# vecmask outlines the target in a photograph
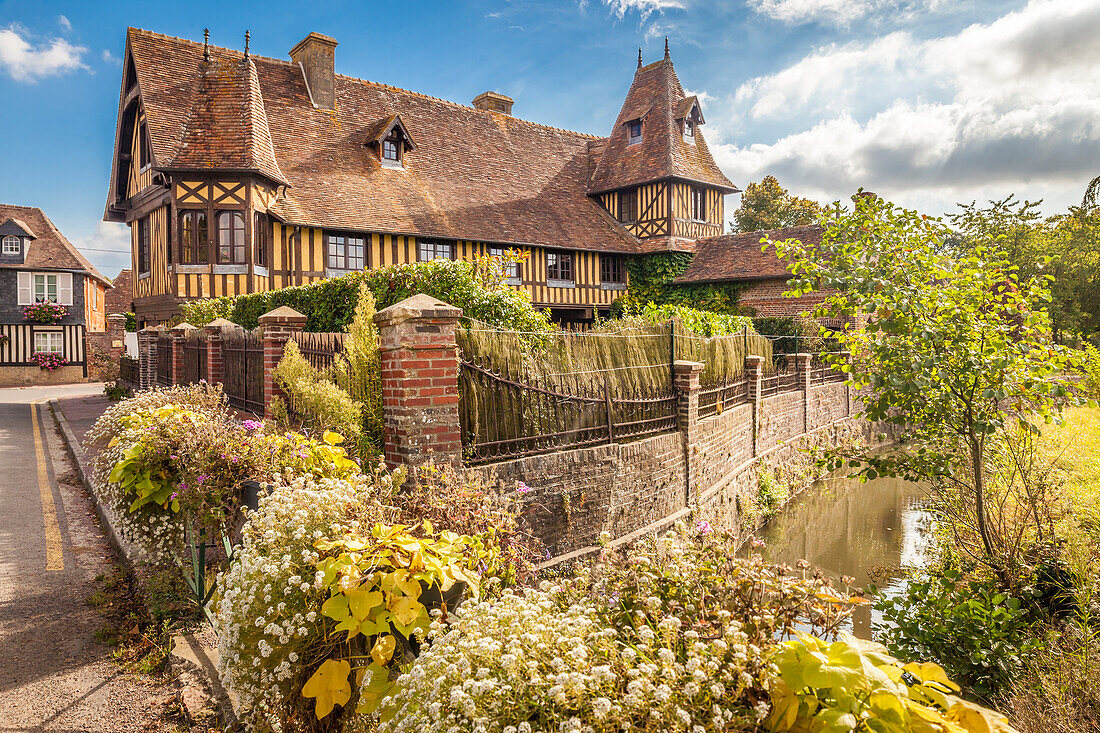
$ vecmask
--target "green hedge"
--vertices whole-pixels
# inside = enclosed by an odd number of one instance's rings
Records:
[[[526,331],[542,331],[551,327],[548,315],[533,309],[527,293],[502,285],[495,285],[481,277],[473,264],[465,261],[437,260],[429,262],[403,264],[326,279],[317,283],[252,294],[188,301],[181,306],[183,320],[198,327],[221,316],[250,330],[258,325],[258,317],[277,307],[288,306],[307,316],[306,330],[312,332],[344,331],[353,318],[361,282],[365,283],[374,295],[380,310],[415,294],[423,293],[463,309],[464,316],[500,327]]]

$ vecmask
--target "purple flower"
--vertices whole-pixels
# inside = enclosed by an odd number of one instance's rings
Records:
[[[263,428],[263,423],[259,421],[249,420],[244,420],[243,423],[243,427],[247,430],[252,431],[259,430]]]
[[[182,490],[187,490],[188,486],[186,483],[182,483],[179,485],[179,489]]]
[[[176,500],[178,497],[178,492],[173,492],[170,497],[171,500]],[[185,488],[185,484],[181,487]]]
[[[533,490],[532,488],[525,483],[517,480],[516,484],[517,486],[516,490],[518,493],[525,494]]]
[[[197,479],[197,483],[200,484],[205,480],[209,477],[208,476],[204,474],[203,475],[199,475]]]
[[[231,462],[234,463],[235,463],[239,462],[239,458],[235,456],[231,458]]]
[[[698,520],[696,527],[696,531],[701,535],[705,535],[711,533],[713,530],[709,522],[705,520]]]

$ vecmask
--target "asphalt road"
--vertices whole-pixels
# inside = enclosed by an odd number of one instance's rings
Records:
[[[0,389],[0,731],[100,731],[113,733],[165,730],[163,714],[170,691],[164,682],[123,673],[110,658],[111,648],[95,641],[94,634],[105,622],[86,601],[96,589],[96,575],[110,573],[115,559],[90,502],[77,479],[46,402],[49,398],[101,392],[100,384],[44,388]]]

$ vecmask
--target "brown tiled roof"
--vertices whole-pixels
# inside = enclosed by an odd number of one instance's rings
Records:
[[[637,69],[634,79],[607,143],[594,170],[588,189],[593,194],[671,177],[706,183],[734,193],[738,190],[721,171],[714,161],[702,135],[696,132],[694,144],[685,143],[677,120],[683,118],[683,106],[698,99],[686,98],[671,61],[667,58]],[[631,145],[626,122],[642,119],[642,141]]]
[[[695,257],[689,266],[676,282],[685,283],[730,282],[786,278],[790,276],[785,263],[777,257],[773,247],[762,252],[761,240],[778,241],[795,238],[806,244],[813,245],[820,243],[823,229],[819,224],[787,227],[778,229],[723,235],[697,240]]]
[[[106,292],[106,314],[125,313],[132,310],[133,285],[131,269],[127,268],[120,271],[118,275],[112,280],[112,288]]]
[[[336,111],[313,108],[300,69],[286,61],[252,56],[246,85],[241,52],[211,47],[212,66],[226,71],[212,80],[203,80],[201,44],[130,28],[129,37],[157,168],[183,163],[198,168],[242,168],[250,162],[260,169],[267,149],[258,113],[262,110],[270,138],[271,161],[267,176],[277,171],[290,184],[271,212],[291,223],[326,228],[616,252],[649,251],[585,193],[590,173],[588,147],[594,138],[380,84],[335,75]],[[366,138],[384,119],[397,114],[418,146],[405,156],[405,170],[382,168],[376,152],[365,147]],[[251,131],[218,122],[234,110],[233,99],[247,88],[254,101]],[[253,152],[243,159],[227,149],[252,140]]]
[[[34,207],[0,204],[0,226],[11,220],[19,222],[21,228],[36,237],[31,241],[23,264],[0,264],[0,267],[12,269],[71,270],[83,270],[109,287],[110,281],[100,274],[95,268],[61,233],[41,209]]]

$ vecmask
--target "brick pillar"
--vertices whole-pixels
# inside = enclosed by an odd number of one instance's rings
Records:
[[[745,369],[748,382],[748,397],[752,406],[753,456],[759,455],[759,446],[760,420],[763,365],[764,357],[757,355],[747,355]]]
[[[158,357],[157,350],[157,339],[163,329],[162,327],[147,327],[138,332],[139,350],[139,389],[143,390],[153,388],[156,384],[157,362]]]
[[[274,417],[271,408],[273,399],[277,396],[285,399],[285,395],[274,381],[273,372],[282,358],[286,344],[294,334],[303,330],[307,317],[288,306],[282,306],[260,316],[258,321],[263,330],[264,352],[264,417],[269,418]]]
[[[169,336],[171,340],[171,353],[170,382],[173,386],[184,383],[184,344],[190,333],[196,328],[185,322],[172,327],[169,331]]]
[[[803,394],[803,432],[808,432],[810,429],[810,403],[809,394],[810,386],[812,353],[799,353],[793,354],[795,361],[799,382],[799,387]]]
[[[680,360],[673,362],[673,382],[678,395],[678,425],[684,446],[686,491],[685,496],[685,506],[689,505],[694,498],[699,486],[698,476],[699,462],[696,445],[698,441],[698,408],[700,385],[700,376],[704,367],[702,363]]]
[[[240,329],[238,325],[222,318],[218,318],[204,326],[204,330],[207,344],[206,356],[207,362],[206,366],[207,380],[208,384],[222,384],[224,380],[224,355],[223,348],[225,331],[233,329]]]
[[[418,294],[380,311],[374,317],[380,335],[384,430],[384,454],[387,465],[416,467],[429,462],[459,464],[462,452],[458,404],[458,362],[455,329],[462,310],[423,294]]]
[[[110,314],[106,315],[108,340],[109,346],[108,352],[110,360],[117,365],[125,352],[125,330],[126,318],[125,314],[117,314]]]

